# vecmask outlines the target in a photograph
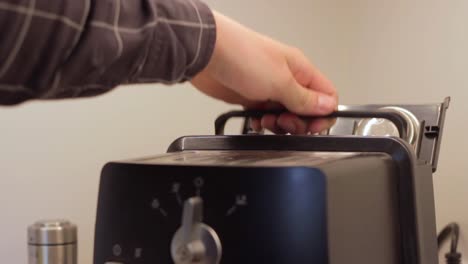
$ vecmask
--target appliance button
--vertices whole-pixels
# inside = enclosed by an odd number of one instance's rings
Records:
[[[134,254],[134,258],[135,258],[137,259],[142,257],[142,250],[143,252],[142,248],[135,248]]]
[[[121,255],[122,251],[122,249],[120,245],[119,244],[115,244],[112,249],[112,251],[114,255],[114,256],[119,257]]]

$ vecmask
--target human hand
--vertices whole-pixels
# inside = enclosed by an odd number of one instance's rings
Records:
[[[264,109],[282,107],[287,109],[292,113],[286,113],[279,116],[266,115],[260,120],[254,120],[252,127],[256,130],[266,128],[276,133],[302,134],[319,132],[327,128],[332,124],[333,120],[321,119],[306,123],[294,114],[319,116],[326,115],[334,111],[337,106],[338,96],[333,84],[318,71],[298,49],[286,45],[259,34],[241,25],[218,13],[214,12],[217,25],[217,40],[213,56],[207,67],[192,80],[192,84],[205,94],[232,104],[240,104],[247,108]]]

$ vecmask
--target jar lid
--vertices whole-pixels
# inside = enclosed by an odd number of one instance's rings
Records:
[[[28,244],[33,245],[58,245],[65,244],[76,243],[77,239],[77,226],[73,224],[66,220],[41,220],[28,227]]]
[[[380,118],[367,118],[361,120],[357,125],[354,134],[361,136],[391,136],[400,137],[398,130],[394,123],[389,120],[384,119]],[[419,138],[420,124],[418,119],[409,111],[403,108],[399,107],[383,107],[378,110],[382,110],[394,112],[398,114],[403,118],[404,118],[407,124],[406,138],[402,138],[410,144],[416,147],[419,142]]]

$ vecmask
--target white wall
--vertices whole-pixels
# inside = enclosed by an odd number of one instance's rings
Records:
[[[467,189],[468,185],[468,141],[466,137],[468,105],[465,100],[468,96],[468,81],[467,77],[468,63],[468,1],[464,0],[439,1],[435,0],[415,1],[360,1],[355,1],[347,9],[350,18],[346,30],[354,34],[345,42],[351,49],[351,63],[347,66],[350,74],[340,87],[342,99],[348,103],[377,102],[392,102],[415,103],[439,102],[446,96],[452,96],[452,103],[448,112],[439,163],[439,168],[434,178],[435,184],[437,219],[439,229],[449,222],[458,220],[464,233],[468,233],[468,211],[466,206],[468,201]],[[466,264],[468,260],[467,236],[463,235],[461,243]]]
[[[442,225],[452,220],[461,221],[463,230],[468,230],[468,212],[462,205],[468,201],[464,188],[468,185],[468,178],[463,174],[467,169],[467,145],[463,132],[468,129],[463,117],[468,107],[462,100],[468,95],[463,86],[468,86],[463,74],[468,65],[468,39],[466,27],[468,23],[468,1],[380,1],[310,0],[210,1],[210,5],[258,30],[300,47],[340,88],[342,103],[393,102],[420,103],[441,101],[446,94],[454,98],[448,116],[439,169],[435,177],[437,201],[438,224]],[[173,139],[183,135],[212,133],[212,122],[218,113],[233,108],[203,96],[187,85],[168,87],[147,85],[143,86],[123,87],[109,94],[92,99],[40,103],[36,102],[13,108],[0,108],[0,227],[0,255],[3,263],[26,263],[26,226],[39,218],[61,217],[70,219],[80,226],[80,263],[92,263],[93,226],[100,169],[107,161],[162,153]]]

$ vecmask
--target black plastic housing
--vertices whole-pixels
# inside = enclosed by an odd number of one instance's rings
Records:
[[[196,177],[205,177],[206,189],[200,194],[206,202],[205,222],[219,232],[224,252],[221,263],[332,263],[437,264],[437,250],[431,165],[417,163],[411,147],[398,138],[354,137],[261,136],[251,135],[238,136],[205,136],[183,137],[172,143],[168,150],[169,155],[191,151],[266,151],[335,152],[337,157],[312,166],[303,165],[291,166],[231,166],[224,164],[201,165],[197,164],[161,164],[148,158],[107,164],[103,170],[100,185],[96,227],[94,264],[100,264],[109,261],[119,261],[123,263],[171,263],[169,249],[171,238],[180,223],[180,206],[167,193],[174,181],[190,185]],[[218,209],[228,207],[230,199],[240,191],[249,195],[249,207],[233,218],[222,217]],[[161,211],[150,210],[151,199],[161,197],[160,201],[165,208],[167,217],[161,217]],[[133,251],[137,248],[143,249],[143,255],[136,259]],[[121,255],[116,255],[113,248],[116,244],[123,248]],[[356,153],[348,158],[341,158],[339,153]],[[188,198],[194,190],[186,190],[183,198]],[[299,178],[301,184],[293,185]],[[298,210],[288,210],[292,206]]]

